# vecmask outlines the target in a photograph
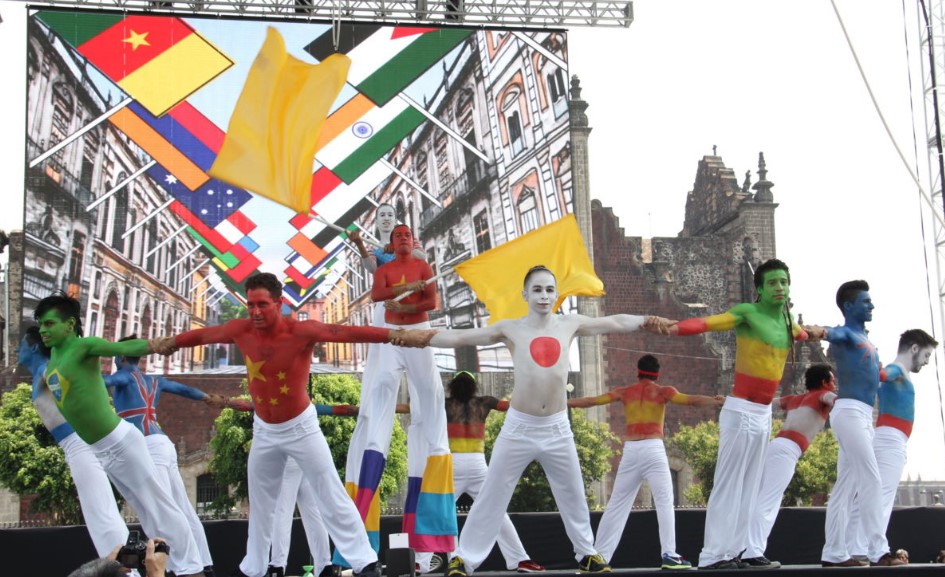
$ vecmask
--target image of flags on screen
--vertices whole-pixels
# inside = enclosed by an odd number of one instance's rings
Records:
[[[233,61],[179,18],[167,16],[152,16],[97,12],[40,11],[36,16],[124,91],[156,116],[160,116],[198,90],[233,65]]]
[[[352,61],[347,80],[378,106],[384,106],[431,67],[472,34],[471,30],[448,28],[444,29],[420,27],[394,27],[363,24],[341,26],[339,38],[339,50],[349,56]],[[304,48],[320,62],[336,51],[332,37],[333,31],[329,29]]]
[[[284,296],[295,306],[299,306],[316,294],[316,291],[330,275],[334,274],[339,277],[346,269],[345,261],[342,257],[342,253],[345,247],[340,244],[326,255],[323,261],[314,266],[309,266],[309,262],[301,255],[294,255],[289,259],[289,266],[285,268],[286,280],[284,284]],[[304,267],[309,269],[303,272]]]
[[[361,95],[356,95],[333,113],[323,126],[316,159],[346,183],[352,183],[425,121],[425,117],[418,111],[400,99],[394,100],[379,108]]]
[[[250,200],[251,196],[248,192],[223,181],[212,179],[194,191],[188,190],[177,178],[161,165],[156,165],[146,171],[148,175],[168,193],[183,204],[206,225],[210,228],[214,228],[238,210]]]
[[[220,250],[193,228],[187,230],[202,246],[210,257],[212,265],[219,271],[238,283],[242,283],[248,276],[262,265],[261,261],[240,243],[233,244],[228,251],[224,252]]]

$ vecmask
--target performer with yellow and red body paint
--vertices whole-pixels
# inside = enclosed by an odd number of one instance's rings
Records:
[[[787,306],[790,292],[790,277],[787,265],[780,260],[770,259],[756,269],[753,277],[759,300],[755,302],[738,304],[722,314],[676,322],[663,320],[658,326],[648,328],[679,336],[695,335],[710,331],[736,330],[736,351],[734,385],[732,392],[726,399],[719,418],[720,440],[713,487],[707,507],[704,546],[699,559],[699,568],[726,569],[745,567],[773,568],[781,565],[762,557],[741,559],[739,554],[747,548],[749,526],[756,504],[771,427],[771,403],[777,392],[786,360],[794,339],[805,340],[808,334],[793,321]]]
[[[661,548],[661,568],[670,570],[691,568],[691,564],[676,552],[675,527],[672,480],[663,441],[663,429],[666,404],[701,406],[722,406],[723,396],[687,395],[670,386],[661,386],[655,382],[659,375],[660,365],[657,357],[647,354],[638,360],[638,382],[595,397],[587,397],[569,400],[568,407],[583,408],[618,402],[623,402],[626,421],[623,452],[611,495],[597,529],[595,548],[610,563],[623,534],[635,498],[643,481],[647,481],[651,490],[658,520]]]

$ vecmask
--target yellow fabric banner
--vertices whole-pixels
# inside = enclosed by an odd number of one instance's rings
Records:
[[[559,296],[555,306],[556,311],[567,296],[600,296],[605,294],[602,281],[597,277],[574,216],[568,215],[455,266],[454,270],[466,281],[490,312],[490,324],[499,320],[517,318],[527,315],[527,305],[522,295],[524,276],[532,266],[543,265],[556,275]]]
[[[319,64],[308,64],[286,53],[284,41],[278,31],[270,27],[265,41],[251,68],[230,120],[224,143],[210,171],[210,175],[263,196],[303,214],[308,214],[311,208],[312,169],[321,127],[345,82],[351,61],[344,54],[333,54]]]

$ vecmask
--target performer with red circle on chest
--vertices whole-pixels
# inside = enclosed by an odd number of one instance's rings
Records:
[[[291,457],[301,466],[305,477],[314,490],[330,536],[358,575],[379,577],[380,570],[357,510],[347,495],[335,469],[328,445],[319,427],[315,408],[308,397],[307,388],[314,346],[319,342],[396,342],[409,346],[424,346],[430,334],[419,331],[402,331],[383,328],[324,324],[317,321],[298,321],[281,315],[282,284],[271,273],[258,273],[246,281],[246,300],[250,318],[233,320],[223,325],[189,331],[174,337],[174,347],[190,347],[215,343],[235,343],[245,357],[249,390],[255,408],[253,440],[248,459],[248,486],[250,509],[247,552],[237,571],[237,576],[260,577],[266,573],[276,500],[279,494],[287,458]]]
[[[573,436],[567,416],[566,388],[569,363],[567,351],[574,337],[636,331],[650,318],[623,314],[594,318],[581,315],[556,315],[553,310],[558,295],[555,275],[547,267],[535,266],[525,274],[523,296],[529,306],[527,315],[518,319],[498,321],[488,327],[440,331],[431,340],[429,345],[437,347],[480,346],[501,343],[506,345],[512,355],[515,387],[505,421],[493,449],[491,462],[482,488],[470,511],[460,537],[455,556],[451,561],[447,573],[449,577],[463,577],[475,571],[490,552],[515,487],[525,467],[536,459],[547,475],[568,536],[573,544],[578,567],[583,572],[607,572],[611,568],[595,549],[583,482]]]

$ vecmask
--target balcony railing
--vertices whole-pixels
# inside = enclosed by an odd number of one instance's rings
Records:
[[[73,173],[65,168],[59,161],[52,156],[36,167],[30,168],[28,174],[29,178],[39,177],[53,183],[75,199],[84,211],[92,199],[92,195],[90,189],[82,183],[80,179]],[[35,158],[46,150],[42,146],[29,138],[28,143],[28,158]]]
[[[468,165],[466,170],[454,179],[446,186],[441,188],[438,198],[443,207],[432,205],[423,211],[421,215],[421,230],[425,230],[445,213],[449,212],[452,205],[472,192],[483,189],[492,180],[497,179],[497,171],[495,166],[477,159],[474,163]]]

